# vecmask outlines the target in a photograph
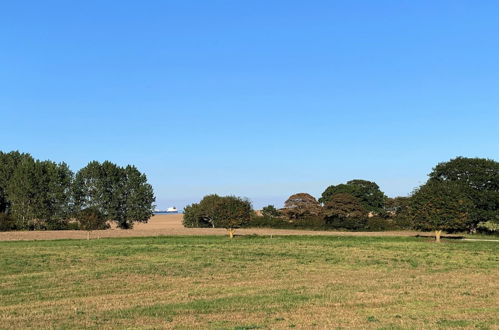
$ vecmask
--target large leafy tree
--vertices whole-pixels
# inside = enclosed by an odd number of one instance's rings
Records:
[[[447,182],[429,181],[414,192],[410,200],[409,205],[405,211],[416,229],[435,231],[436,242],[440,242],[440,238],[442,231],[463,231],[469,229],[472,222],[470,211],[473,209],[473,202],[466,195],[463,191],[461,186],[453,182]]]
[[[27,159],[34,160],[29,154],[21,153],[17,151],[13,151],[8,153],[0,152],[0,212],[8,213],[11,204],[7,192],[10,180],[11,180],[18,165],[23,159]]]
[[[327,226],[333,228],[355,230],[363,229],[366,225],[368,216],[368,212],[357,197],[344,193],[339,193],[333,195],[329,201],[324,205],[324,212]]]
[[[251,204],[248,200],[233,196],[226,196],[222,197],[215,194],[211,194],[204,197],[200,202],[189,205],[184,208],[184,218],[183,222],[185,227],[202,227],[225,228],[227,229],[229,237],[232,238],[235,230],[250,221],[253,210]]]
[[[36,161],[31,158],[27,157],[22,159],[15,169],[7,187],[7,193],[10,205],[10,212],[16,221],[18,228],[27,228],[31,225],[35,228],[61,229],[65,227],[66,221],[69,215],[69,192],[72,180],[73,174],[65,163],[57,164],[50,161]]]
[[[321,216],[322,212],[322,208],[319,203],[314,197],[307,193],[298,193],[293,195],[292,195],[285,201],[284,206],[282,213],[289,219],[301,219],[309,217],[314,217]]]
[[[120,167],[108,161],[101,163],[93,161],[79,171],[76,175],[73,186],[73,196],[75,212],[88,208],[92,208],[97,210],[108,220],[116,221],[119,227],[125,229],[133,227],[133,221],[145,222],[152,216],[153,208],[153,204],[155,200],[151,184],[147,184],[147,179],[145,175],[139,171],[134,166]]]
[[[429,182],[450,182],[455,183],[474,204],[467,211],[471,215],[473,227],[479,222],[491,221],[499,223],[499,162],[490,159],[458,157],[449,161],[438,164],[429,175]]]
[[[349,194],[357,198],[360,202],[367,210],[377,212],[382,210],[386,196],[380,189],[378,185],[374,182],[356,179],[357,180],[351,180],[344,184],[334,185],[327,187],[318,201],[324,204],[331,200],[335,194]]]

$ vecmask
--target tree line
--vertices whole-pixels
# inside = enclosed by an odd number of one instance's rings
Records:
[[[147,181],[146,175],[142,173],[134,166],[121,167],[108,161],[101,162],[93,161],[74,174],[65,163],[57,163],[48,160],[42,161],[33,158],[30,154],[14,151],[8,153],[0,152],[0,230],[38,230],[83,229],[87,230],[107,228],[110,221],[116,222],[117,226],[124,229],[132,228],[135,221],[146,222],[152,215],[155,198],[152,187]]]
[[[186,207],[184,211],[184,227],[223,227],[228,229],[231,237],[234,228],[259,226],[263,227],[353,230],[380,230],[411,229],[434,231],[438,241],[442,232],[474,232],[478,230],[490,233],[499,232],[499,163],[489,159],[459,157],[439,164],[433,168],[426,183],[414,190],[410,196],[390,198],[383,193],[375,182],[364,180],[352,180],[345,183],[327,187],[318,200],[308,193],[295,193],[285,201],[283,208],[279,209],[272,205],[266,206],[258,214],[252,211],[251,204],[247,199],[231,196],[208,195],[199,202]]]

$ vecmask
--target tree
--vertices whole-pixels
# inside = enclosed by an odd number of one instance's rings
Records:
[[[429,181],[414,192],[411,198],[410,203],[406,211],[413,224],[416,229],[435,231],[436,242],[440,242],[440,238],[442,231],[462,231],[468,229],[472,222],[470,215],[470,211],[473,207],[473,203],[466,195],[458,184],[451,182],[441,182]]]
[[[76,175],[73,186],[73,196],[75,212],[88,208],[94,208],[104,215],[106,220],[116,221],[119,228],[126,229],[133,228],[133,221],[147,222],[153,213],[153,204],[155,200],[151,184],[147,184],[147,179],[145,175],[139,172],[135,166],[120,167],[110,162],[106,161],[101,164],[99,162],[93,161],[79,171]]]
[[[267,206],[262,208],[262,215],[266,217],[278,217],[280,214],[278,210],[276,209],[274,205],[269,205]]]
[[[219,227],[223,227],[227,230],[229,238],[233,239],[233,236],[235,229],[239,228],[243,225],[250,222],[253,211],[251,203],[247,199],[243,199],[239,197],[231,196],[227,196],[222,198],[215,208],[214,213],[215,217],[215,221]]]
[[[338,228],[354,230],[362,229],[366,226],[368,214],[368,212],[357,197],[344,193],[339,193],[333,195],[329,201],[324,206],[325,210],[324,212],[327,225],[333,228]]]
[[[215,194],[205,196],[199,203],[192,204],[184,208],[184,218],[183,222],[185,227],[202,227],[225,228],[227,229],[229,237],[233,238],[234,230],[251,221],[252,209],[251,203],[248,200],[233,196],[228,196],[222,197]]]
[[[385,205],[384,209],[386,218],[393,218],[397,227],[407,229],[411,228],[412,225],[410,219],[406,216],[407,212],[406,211],[410,204],[410,197],[395,197],[393,198],[387,198],[385,201]]]
[[[322,208],[318,202],[314,197],[307,193],[299,193],[292,195],[285,201],[284,208],[281,212],[289,219],[302,219],[307,217],[320,216],[322,212]]]
[[[25,229],[32,226],[35,229],[65,229],[69,212],[68,204],[69,200],[68,197],[73,175],[65,163],[57,164],[50,161],[36,161],[31,158],[23,158],[14,171],[7,187],[7,193],[9,200],[9,211],[16,221],[18,228]]]
[[[134,166],[129,165],[123,170],[126,178],[123,188],[123,190],[126,211],[121,221],[127,225],[122,224],[121,227],[131,227],[134,221],[137,222],[147,222],[153,213],[153,204],[155,200],[153,190],[151,185],[147,183],[147,179],[146,175],[142,173]]]
[[[458,157],[447,162],[439,163],[429,175],[429,182],[452,182],[459,186],[465,195],[473,202],[473,206],[468,210],[472,219],[472,227],[474,227],[480,222],[492,221],[499,224],[499,162],[490,159]]]
[[[366,209],[370,211],[379,212],[382,210],[386,197],[375,182],[357,179],[348,181],[346,184],[333,185],[326,188],[319,200],[320,203],[326,204],[336,194],[344,193],[349,194],[359,199],[359,200]]]
[[[8,213],[10,212],[9,208],[11,205],[7,192],[10,181],[17,167],[22,160],[25,159],[34,160],[29,154],[21,153],[17,151],[12,152],[6,153],[0,152],[0,212],[4,212]]]

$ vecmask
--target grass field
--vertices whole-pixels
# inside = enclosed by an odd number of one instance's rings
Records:
[[[75,240],[0,242],[0,328],[215,328],[238,329],[279,328],[440,328],[452,327],[473,328],[499,328],[499,244],[494,242],[466,242],[450,240],[438,245],[426,239],[403,237],[259,237],[253,236],[237,237],[231,241],[219,236],[189,237],[112,238],[96,240]]]

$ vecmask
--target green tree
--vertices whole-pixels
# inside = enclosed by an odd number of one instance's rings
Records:
[[[470,211],[473,207],[473,202],[468,198],[459,185],[453,182],[441,182],[429,181],[414,192],[410,200],[410,203],[406,211],[413,224],[416,229],[435,231],[436,242],[440,242],[440,238],[442,231],[463,231],[469,229],[472,222],[470,215]]]
[[[253,210],[251,204],[248,200],[233,196],[228,196],[222,197],[215,194],[204,196],[200,202],[189,205],[184,208],[184,220],[183,222],[185,227],[204,227],[223,228],[227,229],[229,237],[232,239],[235,229],[240,227],[250,222]]]
[[[10,212],[9,208],[11,205],[7,192],[10,180],[11,180],[18,165],[24,159],[28,159],[33,160],[29,154],[21,153],[17,151],[6,153],[0,152],[0,212],[4,212],[8,213]]]
[[[333,195],[329,201],[325,204],[324,209],[325,217],[327,226],[332,228],[341,229],[357,230],[364,229],[367,223],[368,216],[368,212],[364,207],[358,198],[346,193],[339,193]]]
[[[458,157],[449,161],[438,164],[429,175],[429,182],[452,182],[459,186],[464,193],[473,202],[473,206],[467,211],[471,214],[473,228],[480,222],[492,221],[499,224],[499,162],[490,159]]]
[[[16,219],[18,228],[25,228],[32,227],[35,229],[65,229],[69,212],[69,192],[73,175],[65,163],[57,164],[50,161],[36,161],[31,158],[25,158],[19,163],[14,172],[8,186],[7,191],[11,205],[11,214]]]
[[[133,226],[133,222],[147,222],[153,214],[153,204],[155,200],[153,190],[151,185],[147,183],[147,179],[146,175],[142,173],[134,166],[129,165],[124,169],[125,181],[122,188],[125,204],[125,210],[124,214],[120,220],[121,222],[120,228],[129,228]]]
[[[332,199],[333,195],[342,193],[349,194],[359,199],[363,206],[369,211],[379,212],[382,211],[386,197],[384,193],[380,189],[378,185],[374,182],[356,179],[348,181],[346,184],[333,185],[326,188],[318,202],[325,204]]]
[[[73,196],[75,211],[76,212],[86,208],[94,208],[104,215],[106,220],[116,221],[119,228],[126,229],[132,228],[135,221],[142,222],[147,222],[152,215],[154,206],[153,204],[155,200],[152,187],[147,181],[146,175],[139,172],[135,166],[120,167],[108,161],[101,163],[93,161],[79,171],[76,175],[73,186]]]

